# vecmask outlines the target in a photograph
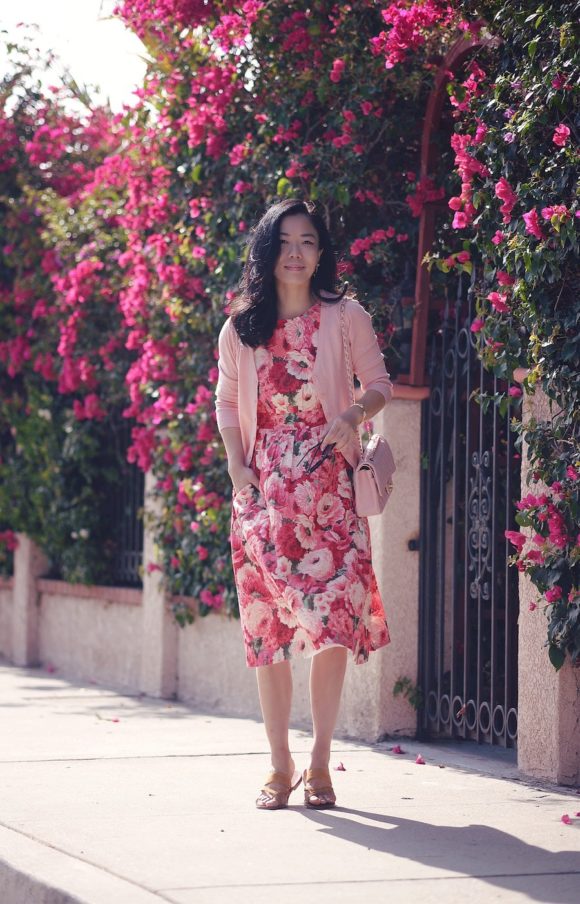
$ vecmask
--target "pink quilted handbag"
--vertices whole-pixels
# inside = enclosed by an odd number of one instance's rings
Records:
[[[356,511],[359,516],[369,516],[381,514],[391,494],[393,487],[393,475],[396,468],[392,451],[386,439],[381,434],[373,433],[365,449],[357,428],[357,433],[361,447],[361,458],[354,472],[353,479]],[[353,371],[349,343],[347,338],[344,317],[345,303],[343,299],[340,313],[345,359],[352,403],[355,403]]]

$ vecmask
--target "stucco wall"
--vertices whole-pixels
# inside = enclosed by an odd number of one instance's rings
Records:
[[[10,658],[12,650],[12,602],[13,594],[12,587],[8,585],[8,580],[3,580],[0,586],[0,654]]]
[[[139,690],[141,611],[139,606],[103,599],[45,593],[41,595],[39,615],[39,661],[44,665],[53,665],[63,674],[83,680],[106,684],[125,690],[134,691]]]
[[[418,677],[419,571],[419,550],[408,549],[410,541],[419,541],[420,507],[421,402],[395,398],[374,420],[374,428],[385,435],[392,447],[397,469],[395,473],[393,494],[382,515],[370,519],[374,565],[385,608],[391,643],[380,654],[379,662],[374,663],[375,673],[369,672],[367,692],[379,695],[379,709],[374,733],[414,735],[416,731],[416,712],[402,696],[393,697],[393,688],[398,678],[407,677],[416,684]]]
[[[529,603],[538,601],[538,593],[527,577],[520,575],[519,655],[518,660],[518,766],[524,773],[569,785],[580,785],[580,668],[572,668],[568,660],[558,673],[549,662],[546,645],[547,623],[545,611],[540,607],[530,612]],[[548,399],[538,389],[534,396],[525,397],[523,412],[524,422],[534,415],[540,421],[550,417]],[[522,459],[522,496],[531,491],[526,481],[529,468],[527,461],[527,449],[524,443]],[[533,492],[539,493],[546,489],[543,484],[533,483]]]

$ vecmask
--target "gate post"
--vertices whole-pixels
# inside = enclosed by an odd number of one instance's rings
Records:
[[[177,681],[178,627],[166,605],[166,597],[162,581],[162,572],[158,570],[148,571],[148,565],[157,563],[155,542],[145,520],[144,528],[141,661],[140,690],[152,697],[172,698],[176,693]],[[149,470],[145,476],[145,487],[144,504],[146,513],[158,510],[158,500],[153,500],[152,493],[155,480],[154,475]]]
[[[48,558],[33,540],[23,533],[17,533],[18,544],[14,552],[14,569],[12,621],[11,657],[13,663],[20,666],[35,666],[39,664],[39,594],[37,588],[37,578],[47,572],[50,564]]]
[[[546,646],[547,624],[542,609],[529,611],[529,603],[537,600],[537,591],[527,576],[520,574],[519,661],[518,744],[518,768],[527,774],[567,785],[580,785],[580,667],[573,668],[569,659],[557,673],[549,660]],[[549,401],[541,389],[537,388],[534,395],[524,396],[522,417],[526,423],[532,416],[542,421],[550,418]],[[522,444],[522,496],[527,495],[529,489],[526,480],[530,467],[527,457],[527,445]],[[544,484],[534,484],[540,492],[547,490]]]
[[[421,433],[421,400],[429,395],[426,387],[405,387],[396,385],[394,398],[373,420],[373,428],[387,437],[392,447],[397,467],[392,498],[381,516],[369,520],[374,567],[385,608],[391,643],[383,650],[371,657],[379,671],[378,682],[380,693],[376,703],[376,734],[415,736],[417,729],[417,713],[403,696],[393,697],[393,689],[398,679],[407,678],[416,686],[418,679],[419,580],[420,475]]]

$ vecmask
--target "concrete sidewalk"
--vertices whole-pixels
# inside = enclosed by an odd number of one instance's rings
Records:
[[[511,752],[475,750],[472,744],[401,742],[405,755],[394,755],[386,743],[372,747],[344,740],[335,742],[332,765],[344,764],[346,771],[332,771],[339,806],[318,812],[303,808],[300,789],[292,795],[288,810],[269,813],[256,810],[253,803],[269,764],[262,726],[254,721],[203,714],[173,702],[120,693],[64,679],[40,669],[17,669],[0,660],[0,788],[0,904],[123,904],[249,902],[390,902],[534,901],[577,904],[580,898],[580,793],[521,779]],[[309,734],[295,729],[292,745],[297,763],[306,766]],[[427,765],[415,764],[416,753],[421,752]],[[560,821],[565,812],[572,818],[569,826]]]

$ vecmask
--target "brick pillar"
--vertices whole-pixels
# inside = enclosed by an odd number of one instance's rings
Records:
[[[49,566],[49,560],[40,548],[25,534],[17,533],[18,545],[14,552],[13,610],[12,625],[12,645],[11,658],[14,664],[22,666],[34,666],[39,664],[39,608],[40,600],[36,584],[36,578],[47,573]]]
[[[520,575],[519,653],[518,660],[518,766],[524,773],[568,785],[580,785],[580,668],[573,668],[569,661],[557,672],[549,661],[546,644],[547,620],[542,609],[529,610],[529,603],[537,600],[538,592],[526,576]],[[550,416],[548,399],[541,390],[537,389],[535,395],[524,398],[523,418],[526,422],[531,416],[543,421]],[[522,457],[522,496],[531,490],[526,481],[529,466],[526,445]],[[535,483],[533,491],[541,492],[545,487]]]
[[[169,698],[175,696],[177,685],[178,627],[166,604],[166,597],[162,585],[162,573],[158,571],[148,572],[147,566],[151,563],[157,563],[156,548],[153,537],[145,526],[144,534],[141,665],[140,690],[151,696]],[[155,479],[149,471],[145,477],[145,511],[155,512],[160,502],[150,497]]]

